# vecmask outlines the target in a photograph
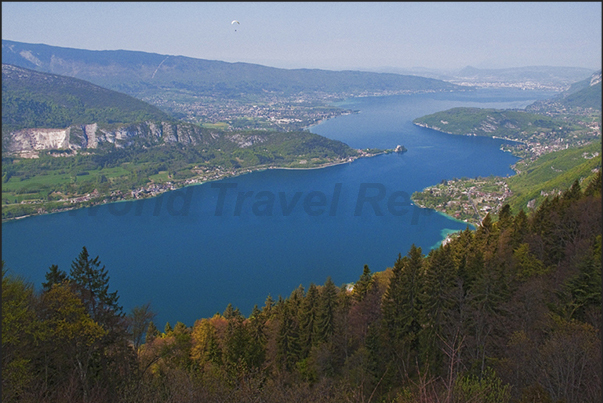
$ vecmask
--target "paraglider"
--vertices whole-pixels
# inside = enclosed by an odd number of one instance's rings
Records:
[[[239,21],[235,20],[234,19],[231,23],[231,25],[234,25],[235,23],[239,25],[240,25]],[[235,32],[237,31],[235,28]]]

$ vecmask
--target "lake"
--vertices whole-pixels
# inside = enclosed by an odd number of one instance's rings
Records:
[[[323,284],[329,275],[337,285],[357,281],[366,263],[372,271],[381,271],[392,266],[399,254],[405,255],[413,243],[427,252],[441,242],[447,233],[465,229],[468,224],[411,204],[409,198],[412,193],[446,179],[495,175],[504,176],[514,174],[510,166],[518,159],[499,150],[502,140],[446,134],[412,125],[412,120],[423,115],[459,106],[490,108],[522,108],[536,100],[553,96],[551,92],[490,89],[470,92],[370,97],[347,100],[338,105],[360,112],[329,120],[311,128],[314,133],[342,141],[355,148],[393,148],[400,143],[408,149],[406,153],[381,155],[321,169],[301,170],[267,170],[168,192],[151,199],[115,203],[67,212],[27,218],[2,224],[2,258],[10,272],[20,275],[40,288],[48,267],[54,263],[67,272],[84,245],[93,257],[98,256],[109,272],[111,292],[117,290],[125,312],[148,301],[157,315],[157,328],[180,321],[190,326],[198,319],[223,311],[230,302],[247,316],[255,304],[261,307],[268,295],[287,297],[298,285]]]

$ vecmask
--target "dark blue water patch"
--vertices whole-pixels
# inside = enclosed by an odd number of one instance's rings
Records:
[[[65,271],[84,245],[94,257],[98,255],[109,271],[112,289],[117,289],[123,305],[128,308],[150,301],[159,314],[158,323],[181,321],[189,325],[196,319],[222,312],[229,301],[249,315],[252,304],[262,305],[268,294],[287,296],[297,285],[322,284],[329,275],[338,284],[356,281],[365,263],[374,270],[383,270],[392,265],[399,253],[405,254],[413,243],[428,249],[440,240],[440,228],[451,228],[450,220],[429,210],[415,208],[403,196],[395,201],[402,206],[388,207],[388,197],[403,190],[402,186],[394,187],[396,181],[379,183],[376,177],[353,174],[365,171],[364,161],[352,164],[313,171],[269,171],[181,190],[181,196],[190,195],[190,210],[183,215],[170,215],[164,207],[174,191],[155,198],[25,219],[3,224],[3,257],[11,271],[25,275],[39,287],[48,267],[55,263]],[[254,203],[266,198],[254,198],[260,192],[271,193],[277,198],[281,192],[290,206],[295,194],[302,192],[298,204],[285,213],[277,201],[271,215],[253,212]],[[322,214],[313,213],[321,211],[321,206],[303,206],[309,194],[324,195],[327,201]],[[221,216],[215,216],[221,184],[230,185]],[[238,214],[234,214],[238,193],[255,192]],[[365,184],[366,201],[358,211],[358,201],[362,180],[371,180]],[[334,195],[339,188],[339,197],[334,215],[330,214]],[[467,227],[459,223],[451,227],[461,230]],[[385,192],[384,197],[375,199],[382,188]]]
[[[111,290],[117,290],[125,310],[149,302],[158,313],[158,326],[179,321],[191,326],[196,319],[222,312],[229,302],[249,315],[254,304],[262,305],[269,294],[286,296],[299,285],[321,284],[330,276],[337,285],[358,280],[365,263],[375,272],[391,267],[399,254],[405,255],[414,243],[426,252],[440,242],[446,233],[465,229],[467,225],[427,209],[418,208],[410,203],[410,194],[445,179],[512,174],[510,166],[517,158],[499,150],[500,140],[450,135],[412,125],[411,120],[450,101],[455,106],[484,101],[470,99],[449,101],[444,95],[388,97],[361,100],[361,113],[338,118],[315,127],[313,131],[362,147],[392,148],[399,143],[408,147],[407,153],[382,155],[322,169],[306,170],[268,170],[181,189],[150,199],[116,203],[68,212],[28,218],[3,224],[2,255],[10,271],[23,276],[39,288],[50,265],[55,264],[67,272],[84,245],[92,256],[98,256],[109,272]]]

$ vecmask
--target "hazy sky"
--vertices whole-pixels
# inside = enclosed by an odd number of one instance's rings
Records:
[[[386,2],[288,2],[278,3],[196,2],[190,3],[118,2],[2,2],[2,38],[15,41],[94,50],[132,50],[232,62],[240,61],[284,68],[363,69],[422,67],[444,69],[462,68],[468,65],[484,68],[535,66],[569,66],[601,69],[602,2],[545,2],[461,3],[439,2],[430,3]],[[241,25],[232,25],[231,20],[238,20]]]

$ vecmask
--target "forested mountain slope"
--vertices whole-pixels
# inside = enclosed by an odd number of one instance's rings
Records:
[[[508,206],[502,209],[495,224],[489,215],[475,231],[466,230],[458,237],[426,255],[414,244],[405,256],[392,257],[393,268],[373,274],[366,265],[354,287],[337,287],[328,277],[323,285],[300,286],[287,297],[270,298],[247,318],[231,305],[211,318],[199,318],[193,326],[165,324],[162,332],[152,321],[153,313],[146,304],[124,316],[115,292],[110,292],[108,270],[84,248],[69,272],[50,264],[42,292],[2,271],[2,345],[3,401],[86,401],[267,402],[297,401],[312,402],[372,401],[427,402],[552,402],[580,403],[601,401],[601,174],[594,181],[581,187],[577,181],[560,196],[549,198],[532,214],[511,214]]]
[[[72,125],[81,125],[95,123],[122,123],[139,122],[147,120],[169,120],[169,116],[156,107],[130,96],[103,88],[82,80],[53,74],[42,73],[8,64],[2,64],[2,125],[3,133],[25,128],[65,128]]]

